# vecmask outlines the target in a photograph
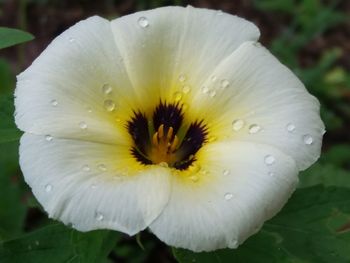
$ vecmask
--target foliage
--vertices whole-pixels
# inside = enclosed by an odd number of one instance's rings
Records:
[[[15,76],[19,71],[9,65],[21,66],[18,61],[11,61],[10,57],[0,59],[0,262],[8,263],[25,262],[136,262],[182,262],[210,263],[243,262],[291,262],[296,263],[319,262],[350,262],[350,144],[349,140],[350,106],[350,75],[348,62],[342,62],[345,56],[343,42],[327,44],[327,40],[333,32],[337,32],[348,23],[348,18],[338,4],[342,1],[298,0],[253,0],[249,12],[259,17],[273,17],[282,22],[273,38],[268,40],[269,47],[275,55],[301,78],[308,90],[321,101],[321,114],[327,128],[322,156],[316,164],[301,173],[299,187],[282,211],[265,223],[261,231],[251,237],[236,250],[224,249],[209,253],[195,253],[182,249],[173,248],[173,259],[167,247],[147,232],[131,238],[113,231],[96,231],[82,233],[48,219],[24,182],[18,164],[18,149],[21,133],[14,123],[14,98]],[[0,48],[9,47],[32,40],[32,35],[20,30],[0,27]],[[144,9],[167,5],[185,5],[186,1],[148,0],[137,0],[132,8],[137,9]],[[65,1],[49,0],[29,0],[30,4],[41,8],[63,6]],[[79,0],[78,4],[89,5],[89,0]],[[0,18],[4,13],[1,6],[5,1],[0,1]],[[17,49],[9,48],[1,51],[10,53]],[[215,7],[224,9],[230,5],[218,5]],[[101,1],[107,3],[109,7],[113,1]],[[318,46],[323,40],[326,44]]]

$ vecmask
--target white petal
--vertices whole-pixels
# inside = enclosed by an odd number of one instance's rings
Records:
[[[99,17],[92,17],[78,23],[57,37],[26,71],[19,75],[16,92],[16,122],[19,128],[28,132],[42,135],[49,134],[55,136],[84,139],[94,141],[114,143],[122,143],[122,134],[125,128],[117,123],[115,119],[127,117],[127,113],[132,111],[128,104],[131,90],[129,81],[122,62],[120,54],[115,45],[110,26],[110,22]],[[108,93],[108,87],[103,85],[109,85],[113,89]]]
[[[213,10],[194,8],[190,6],[186,8],[178,7],[167,7],[146,11],[138,12],[112,21],[112,27],[117,45],[123,54],[128,73],[140,100],[144,101],[145,96],[149,100],[153,99],[155,103],[159,102],[160,97],[153,94],[160,94],[161,98],[170,99],[187,84],[191,88],[199,88],[198,84],[202,81],[202,77],[210,74],[218,63],[228,56],[242,43],[249,40],[257,40],[259,36],[259,30],[251,23],[241,18]]]
[[[170,188],[168,170],[158,166],[151,166],[141,169],[131,164],[136,163],[128,153],[129,149],[126,147],[73,140],[59,139],[54,138],[49,140],[42,136],[24,134],[21,140],[20,149],[20,163],[26,182],[30,185],[35,196],[50,216],[61,221],[66,224],[71,224],[80,231],[86,231],[104,228],[117,230],[132,235],[148,226],[159,214],[168,201]]]
[[[216,92],[215,96],[210,97],[210,91],[206,94],[197,93],[191,107],[197,116],[202,116],[209,124],[217,137],[229,137],[234,140],[245,141],[267,144],[275,147],[292,157],[296,162],[299,169],[304,169],[308,167],[318,159],[320,153],[324,124],[320,118],[319,109],[320,105],[317,99],[309,94],[298,78],[287,68],[283,65],[267,50],[257,43],[246,42],[229,57],[220,64],[214,72],[218,79],[216,84],[207,79],[206,84],[209,89]],[[233,121],[241,121],[240,125],[233,126]],[[226,81],[226,87],[222,87],[222,81]]]
[[[294,162],[291,158],[274,148],[264,145],[240,142],[224,142],[209,144],[199,151],[198,158],[202,167],[198,174],[198,182],[184,184],[183,180],[175,179],[173,185],[170,201],[160,216],[151,224],[150,229],[163,241],[172,246],[186,248],[195,251],[208,251],[228,247],[235,248],[262,227],[263,222],[276,214],[286,202],[297,183],[297,170]]]

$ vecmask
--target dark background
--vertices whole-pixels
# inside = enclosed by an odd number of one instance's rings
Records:
[[[195,1],[135,0],[120,1],[112,0],[95,1],[85,0],[26,0],[0,0],[0,26],[18,28],[32,33],[35,37],[34,41],[0,51],[0,92],[11,92],[15,85],[15,75],[27,67],[45,48],[52,39],[77,22],[92,15],[98,15],[111,19],[137,11],[168,5],[188,5],[217,9],[243,17],[255,23],[261,30],[261,43],[266,46],[284,63],[289,67],[302,79],[309,91],[319,99],[322,105],[321,114],[327,128],[324,140],[323,152],[325,153],[319,162],[303,174],[321,173],[328,169],[327,173],[343,173],[349,176],[350,164],[350,22],[350,1],[291,0],[231,1],[199,0]],[[18,141],[0,145],[0,241],[10,239],[52,223],[42,211],[24,182],[18,166],[17,153]],[[140,236],[144,250],[138,244],[135,237],[118,236],[116,249],[109,255],[111,262],[175,262],[169,248],[145,230]],[[4,218],[16,218],[7,227]]]

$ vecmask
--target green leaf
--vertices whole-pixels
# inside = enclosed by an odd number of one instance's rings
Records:
[[[326,186],[333,186],[350,187],[350,172],[345,170],[330,163],[324,164],[316,163],[311,167],[301,173],[299,177],[300,179],[299,186],[300,188],[313,186],[319,184]]]
[[[43,228],[28,234],[18,239],[4,242],[0,248],[0,261],[3,263],[46,263],[77,262],[92,263],[104,261],[113,247],[119,237],[118,232],[108,231],[93,231],[86,233],[76,231],[60,224],[55,224]]]
[[[0,96],[6,93],[10,93],[13,92],[13,89],[15,85],[15,78],[11,70],[9,63],[5,60],[1,58],[0,59]]]
[[[8,28],[4,27],[0,27],[0,49],[8,47],[25,42],[32,40],[35,37],[31,34],[17,29]]]
[[[6,142],[14,141],[19,139],[21,137],[22,133],[22,132],[18,130],[15,124],[13,115],[14,113],[14,107],[13,96],[12,94],[10,95],[4,95],[0,96],[0,120],[1,118],[0,127],[0,144]]]
[[[339,187],[326,187],[318,186],[298,189],[287,204],[279,214],[267,222],[259,233],[250,238],[236,250],[225,249],[207,253],[195,253],[181,249],[174,249],[174,255],[179,262],[184,263],[190,262],[205,263],[247,262],[251,263],[262,262],[318,262],[322,263],[333,262],[350,262],[350,189]]]

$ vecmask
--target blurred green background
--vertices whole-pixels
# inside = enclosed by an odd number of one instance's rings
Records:
[[[129,0],[125,1],[109,0],[94,1],[90,0],[0,0],[0,27],[16,28],[29,32],[35,36],[35,40],[0,50],[0,262],[176,262],[173,252],[179,262],[350,262],[350,149],[350,1],[292,0],[245,0],[239,1],[199,0],[195,1],[169,0]],[[209,254],[196,254],[183,250],[172,250],[146,231],[134,238],[114,232],[96,231],[84,235],[47,218],[24,182],[18,164],[18,140],[21,134],[16,128],[13,121],[13,92],[15,85],[15,76],[29,65],[45,48],[52,39],[78,21],[95,14],[111,19],[140,10],[169,5],[188,5],[222,10],[241,16],[255,23],[261,30],[261,42],[298,75],[310,92],[321,101],[321,114],[327,128],[324,140],[322,157],[316,164],[302,174],[299,188],[286,208],[274,219],[265,224],[263,230],[234,252],[225,250]],[[293,225],[294,229],[277,229],[277,225]],[[0,44],[4,37],[0,32]]]

